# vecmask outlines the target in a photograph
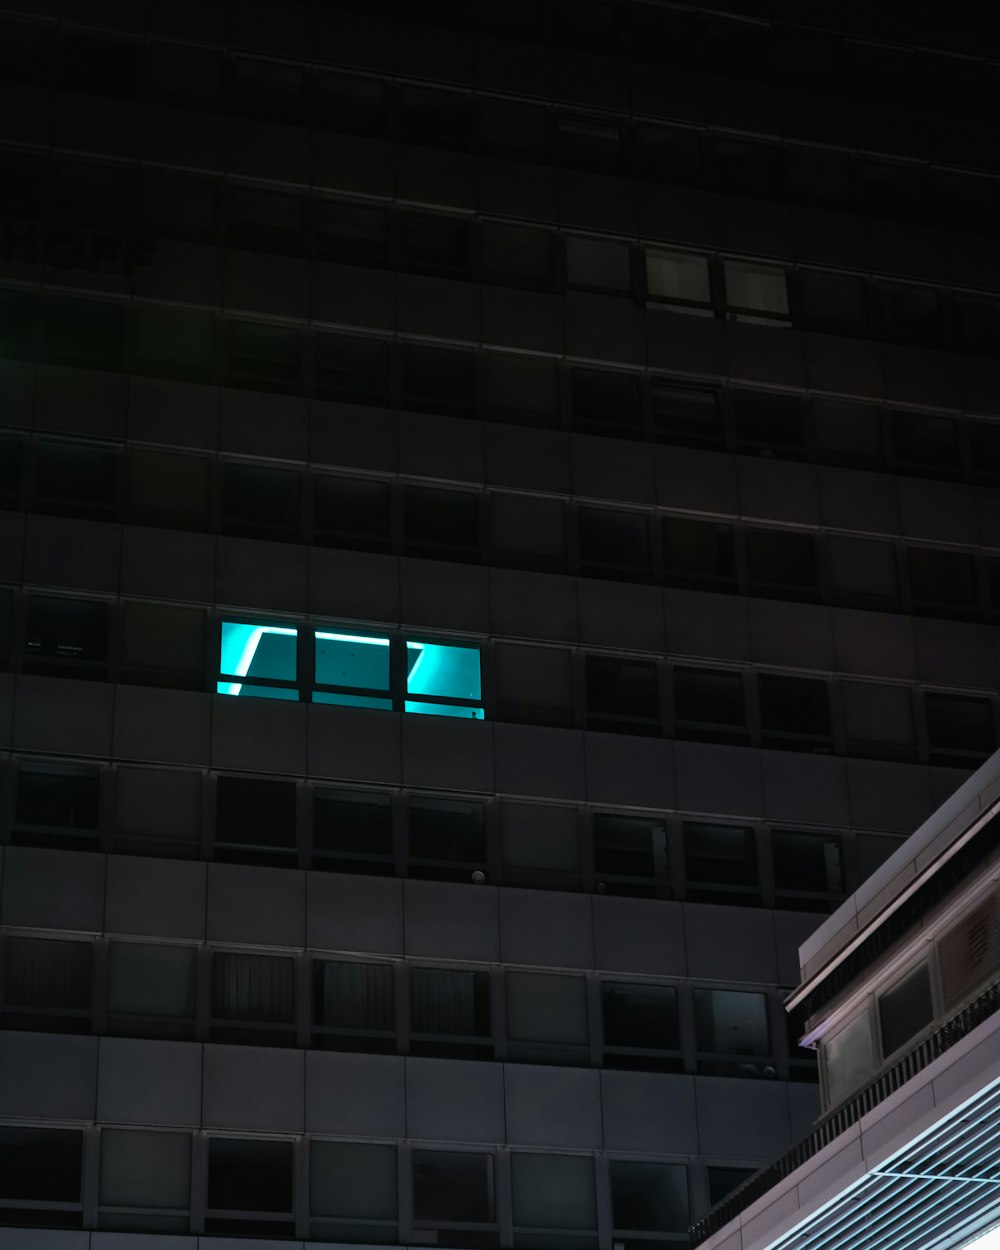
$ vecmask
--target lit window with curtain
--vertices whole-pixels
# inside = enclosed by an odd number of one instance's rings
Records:
[[[220,668],[216,688],[218,695],[249,696],[290,700],[298,700],[297,677],[297,628],[264,622],[237,622],[224,620],[221,625]]]

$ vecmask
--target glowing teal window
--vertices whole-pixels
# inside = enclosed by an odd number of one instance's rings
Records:
[[[410,640],[406,644],[407,672],[405,710],[409,712],[484,719],[484,709],[473,705],[481,699],[480,651],[475,647],[451,645]]]
[[[220,674],[216,689],[219,694],[296,700],[300,697],[296,687],[297,671],[297,629],[283,626],[222,621],[221,632]]]
[[[329,631],[315,631],[315,682],[314,701],[352,706],[391,710],[390,681],[390,643],[388,638]]]

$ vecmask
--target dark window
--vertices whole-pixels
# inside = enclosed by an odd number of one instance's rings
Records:
[[[64,1032],[90,1032],[92,947],[89,942],[50,940],[8,936],[4,949],[4,968],[3,1017],[7,1026],[25,1030]]]
[[[259,323],[230,321],[228,325],[227,344],[227,384],[256,389],[295,392],[301,387],[301,333],[297,328]]]
[[[389,359],[387,343],[380,339],[359,337],[323,332],[314,336],[315,364],[315,389],[318,396],[376,405],[387,401],[389,394]]]
[[[49,217],[72,227],[89,227],[104,231],[129,231],[131,227],[132,191],[135,180],[131,170],[88,163],[59,161],[52,166],[49,188]],[[49,235],[49,254],[53,253],[53,236]],[[58,258],[53,254],[52,259],[60,267]],[[66,237],[57,232],[55,238]]]
[[[695,989],[695,1017],[698,1052],[698,1071],[703,1074],[748,1077],[775,1077],[774,1065],[759,1062],[771,1054],[766,997],[760,993],[739,991]]]
[[[802,323],[805,328],[821,332],[865,335],[868,328],[868,311],[865,282],[861,277],[847,274],[806,270],[801,272],[799,278],[799,293]]]
[[[402,398],[404,407],[420,411],[440,411],[462,415],[472,412],[476,401],[476,356],[470,352],[418,346],[414,344],[404,344],[402,351]]]
[[[479,113],[477,131],[480,148],[484,152],[496,155],[533,158],[543,158],[547,147],[547,110],[542,106],[528,102],[480,96],[478,100]],[[540,9],[537,15],[542,16]]]
[[[83,1153],[83,1132],[70,1130],[0,1126],[0,1202],[3,1208],[3,1219],[6,1224],[52,1224],[67,1227],[80,1227],[81,1215],[80,1210],[56,1209],[26,1205],[34,1203],[66,1203],[79,1207],[81,1196]]]
[[[433,143],[441,143],[450,147],[466,147],[469,141],[472,117],[470,96],[459,92],[405,85],[398,90],[399,126],[401,136]]]
[[[722,1201],[747,1180],[756,1173],[754,1169],[725,1167],[708,1167],[709,1201],[711,1207]]]
[[[499,285],[534,288],[547,290],[552,288],[552,231],[536,227],[486,221],[482,223],[482,260],[484,281]]]
[[[493,1053],[491,1041],[490,983],[488,973],[447,969],[412,967],[410,971],[411,1054],[458,1058],[491,1058]]]
[[[534,568],[545,571],[565,571],[567,556],[566,510],[564,501],[537,495],[519,495],[497,491],[490,496],[490,511],[492,538],[492,563],[505,564],[518,568]]]
[[[428,487],[406,486],[403,492],[405,549],[408,554],[475,562],[479,559],[479,496],[471,492],[447,491]]]
[[[211,312],[147,305],[134,305],[132,316],[132,365],[135,371],[152,375],[202,382],[214,382],[215,356],[215,318]]]
[[[897,610],[899,605],[899,587],[895,546],[891,543],[833,534],[827,536],[827,553],[832,600],[841,606],[882,610]]]
[[[884,759],[911,760],[916,757],[916,739],[913,715],[912,691],[910,686],[858,681],[842,681],[840,685],[843,701],[846,742],[848,754]]]
[[[628,293],[631,289],[631,271],[630,254],[627,245],[618,242],[570,236],[566,241],[566,266],[567,282],[570,287],[611,292]]]
[[[623,152],[621,124],[615,120],[580,114],[557,114],[555,118],[555,138],[557,158],[560,163],[582,168],[609,171],[616,171],[621,165]]]
[[[698,131],[650,122],[637,122],[634,130],[633,147],[637,173],[651,180],[682,186],[699,186],[702,180],[700,139]]]
[[[211,1137],[208,1146],[208,1170],[206,1231],[238,1235],[259,1232],[279,1237],[293,1235],[293,1145],[292,1141]]]
[[[399,220],[400,261],[404,267],[436,273],[465,275],[471,271],[471,230],[469,220],[463,217],[410,213],[403,213]]]
[[[790,196],[801,203],[823,205],[846,205],[852,195],[851,159],[848,153],[814,146],[789,145],[786,151],[786,183]],[[811,63],[804,59],[803,66],[808,67]]]
[[[611,1160],[610,1165],[614,1227],[616,1234],[647,1231],[686,1233],[689,1220],[686,1168],[682,1165],[618,1160]]]
[[[52,37],[55,30],[47,24],[5,18],[0,24],[0,70],[7,81],[37,84],[47,76],[52,60]]]
[[[173,529],[197,530],[208,527],[211,486],[211,462],[208,457],[142,449],[132,449],[128,461],[126,506],[128,519],[134,523]]]
[[[584,575],[630,581],[647,579],[651,571],[648,523],[646,513],[582,507],[578,510],[578,531],[580,570]]]
[[[117,303],[54,297],[49,299],[45,308],[44,355],[46,360],[53,363],[90,368],[116,370],[121,369],[126,345],[126,308]],[[27,308],[21,308],[22,315],[27,315]]]
[[[23,435],[3,433],[0,437],[0,506],[21,509],[24,478],[25,456],[25,439]]]
[[[970,553],[940,548],[908,547],[906,555],[914,611],[929,615],[975,617],[979,615],[979,598],[974,559]]]
[[[324,1049],[384,1053],[393,1053],[395,1047],[394,1024],[395,1016],[394,1003],[395,981],[392,967],[388,965],[316,959],[313,963],[313,1044]]]
[[[669,897],[666,826],[662,821],[650,818],[595,813],[592,818],[594,853],[594,868],[598,892],[649,897]]]
[[[319,124],[336,130],[366,134],[380,134],[386,129],[386,84],[380,79],[323,71],[316,76],[316,113]]]
[[[492,1225],[495,1221],[495,1210],[492,1155],[479,1153],[418,1150],[413,1151],[413,1217],[418,1226],[473,1226]],[[439,1234],[436,1244],[469,1246],[471,1238],[464,1237],[454,1241],[445,1234]],[[474,1238],[474,1245],[496,1244],[494,1239]]]
[[[879,996],[878,1001],[883,1057],[887,1058],[898,1050],[932,1022],[934,1015],[929,966],[925,963],[909,974],[895,986]]]
[[[604,1063],[607,1067],[667,1071],[682,1071],[683,1066],[679,1051],[680,1047],[676,990],[672,987],[605,982],[601,986],[603,1019]]]
[[[387,229],[387,215],[384,209],[371,206],[320,198],[316,202],[317,249],[321,258],[344,261],[354,264],[381,264],[386,260],[388,238]]]
[[[668,516],[663,518],[664,567],[667,585],[732,592],[736,591],[736,572],[733,533],[733,527],[727,523]]]
[[[959,424],[950,418],[903,411],[895,411],[890,414],[895,459],[899,467],[913,469],[936,476],[959,476],[962,470],[958,434]]]
[[[828,751],[831,747],[831,732],[827,684],[821,680],[763,673],[759,677],[759,697],[764,746],[771,747]]]
[[[386,552],[391,549],[391,510],[389,484],[383,481],[360,478],[344,478],[318,474],[314,479],[315,530],[317,540],[335,546],[362,550]]]
[[[144,45],[123,40],[90,37],[62,32],[60,67],[64,85],[85,91],[132,97],[136,94],[144,67]]]
[[[585,1064],[589,1062],[587,988],[583,977],[509,971],[506,975],[508,1052],[512,1058],[536,1063]]]
[[[927,731],[932,763],[977,763],[996,748],[993,708],[988,699],[926,691],[924,698]]]
[[[97,772],[89,769],[64,769],[22,765],[18,772],[13,842],[24,845],[42,845],[80,849],[96,845],[99,821],[99,778]]]
[[[485,865],[486,853],[485,813],[482,803],[453,800],[415,798],[410,801],[408,811],[408,851],[413,875],[468,880],[471,873]]]
[[[637,379],[633,374],[574,368],[571,374],[573,426],[576,431],[638,438],[642,436],[642,422]]]
[[[597,1225],[594,1163],[592,1157],[514,1152],[511,1156],[512,1210],[516,1245],[523,1243],[541,1247],[566,1245],[570,1234],[575,1247],[596,1246],[596,1235],[587,1233]],[[560,1230],[551,1233],[538,1230]]]
[[[824,911],[832,909],[835,899],[843,894],[844,888],[841,842],[838,836],[773,830],[771,834],[771,842],[777,906],[798,910],[813,910]]]
[[[819,458],[825,462],[863,468],[878,468],[884,464],[881,424],[878,409],[873,405],[856,403],[817,397],[813,402],[814,430]]]
[[[110,446],[42,439],[36,443],[34,498],[35,507],[42,511],[96,518],[113,518],[115,513],[117,456],[116,449]]]
[[[212,963],[212,1012],[214,1019],[212,1034],[214,1040],[261,1045],[293,1046],[295,1042],[294,1023],[294,959],[286,957],[225,952],[215,952]],[[242,1022],[238,1027],[224,1022]]]
[[[587,723],[590,728],[629,733],[658,734],[660,730],[659,691],[656,665],[652,662],[605,656],[586,656]]]
[[[732,138],[715,137],[711,142],[712,164],[715,185],[722,190],[771,198],[782,185],[784,160],[782,149],[776,145]]]
[[[551,359],[493,352],[485,354],[484,388],[487,413],[492,420],[535,427],[557,425],[559,413],[559,392],[557,362]]]
[[[224,532],[233,535],[291,541],[299,537],[299,475],[295,472],[230,462],[224,466],[222,511]]]
[[[716,671],[698,668],[675,668],[673,676],[676,720],[676,733],[679,738],[740,744],[747,740],[746,716],[742,673],[736,672]]]
[[[312,1139],[309,1148],[310,1202],[310,1235],[314,1238],[360,1243],[374,1241],[395,1243],[397,1212],[397,1166],[395,1145],[326,1141]]]
[[[142,176],[142,193],[140,208],[141,226],[157,237],[173,238],[211,244],[217,242],[219,222],[219,187],[215,179],[159,169],[145,169]]]
[[[686,822],[683,831],[688,900],[696,901],[759,904],[760,900],[754,838],[752,830],[745,827]]]
[[[856,179],[867,209],[876,214],[900,215],[910,219],[921,216],[923,206],[929,201],[923,182],[922,171],[914,167],[864,160],[855,162]]]
[[[970,458],[973,474],[980,479],[994,483],[1000,480],[1000,424],[980,421],[969,421],[966,427],[968,433],[970,450]]]
[[[206,617],[203,609],[178,607],[140,601],[125,603],[121,679],[130,684],[197,690],[204,689],[206,649]]]
[[[106,603],[32,596],[27,605],[25,635],[25,672],[103,678],[106,674],[107,646],[109,610]]]
[[[577,890],[581,888],[581,860],[579,832],[576,809],[506,801],[501,804],[501,846],[504,880],[506,884],[526,887]]]
[[[938,292],[932,289],[913,286],[903,286],[895,287],[880,285],[878,291],[883,326],[888,337],[905,342],[946,346],[949,335],[950,323]]]
[[[147,943],[111,942],[109,951],[108,1014],[109,1031],[135,1036],[149,1036],[169,1038],[184,1038],[193,1036],[195,1004],[195,951],[193,947],[156,945]]]
[[[747,528],[746,535],[749,587],[751,593],[768,597],[811,600],[818,596],[818,582],[814,534],[800,531]]]
[[[309,79],[305,67],[289,63],[241,56],[229,58],[229,85],[232,110],[264,118],[274,118],[301,121],[307,108]]]
[[[699,447],[715,448],[725,445],[725,432],[718,392],[676,385],[654,378],[651,385],[651,398],[655,437],[660,442]]]
[[[230,244],[241,248],[275,250],[281,252],[299,252],[302,245],[302,201],[296,196],[234,186],[231,193],[230,210]]]
[[[99,1224],[101,1228],[166,1233],[186,1233],[190,1227],[190,1204],[192,1137],[190,1133],[182,1133],[102,1128],[100,1140]]]
[[[35,302],[31,293],[23,291],[0,290],[0,356],[15,359],[26,359],[34,356],[35,326]]]
[[[368,792],[317,788],[314,792],[313,823],[313,867],[349,872],[391,874],[393,869],[391,808],[388,795]]]
[[[802,401],[796,396],[754,391],[737,391],[733,394],[737,437],[739,449],[763,454],[800,455],[803,449]]]
[[[296,786],[291,782],[220,776],[217,781],[217,797],[215,843],[215,858],[229,862],[286,865],[294,866],[296,862]]]

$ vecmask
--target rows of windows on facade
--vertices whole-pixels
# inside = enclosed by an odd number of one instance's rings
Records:
[[[113,602],[33,593],[26,597],[0,593],[0,659],[23,673],[192,690],[208,687],[221,696],[305,701],[366,709],[509,722],[867,758],[973,766],[995,749],[997,702],[992,692],[935,688],[929,684],[766,668],[762,665],[697,663],[660,654],[615,653],[586,647],[449,637],[430,631],[360,629],[345,621],[320,627],[292,619],[257,616],[221,620],[208,610],[140,601]],[[15,633],[24,641],[12,648]]]
[[[462,968],[273,954],[147,942],[66,940],[11,935],[3,940],[2,1017],[4,1027],[33,1031],[216,1041],[236,1045],[291,1047],[301,1044],[314,1050],[550,1064],[764,1079],[816,1080],[811,1054],[798,1050],[775,993],[550,973]]]
[[[499,1244],[499,1220],[512,1226],[516,1246],[597,1248],[599,1233],[639,1245],[686,1245],[689,1209],[687,1168],[683,1165],[626,1159],[596,1160],[593,1155],[512,1151],[502,1159],[491,1152],[414,1148],[368,1142],[244,1137],[104,1128],[93,1143],[94,1161],[82,1178],[85,1134],[79,1131],[38,1127],[0,1127],[0,1199],[5,1223],[81,1226],[84,1201],[94,1201],[100,1229],[184,1234],[194,1225],[209,1234],[308,1238],[351,1243],[429,1244],[490,1250]],[[713,1202],[748,1177],[746,1168],[708,1168],[707,1185]]]

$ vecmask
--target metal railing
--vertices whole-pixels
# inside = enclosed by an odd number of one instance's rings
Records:
[[[1000,982],[993,985],[861,1090],[820,1119],[808,1136],[779,1159],[750,1178],[691,1228],[692,1245],[697,1245],[722,1228],[763,1195],[815,1155],[973,1030],[1000,1010]]]

